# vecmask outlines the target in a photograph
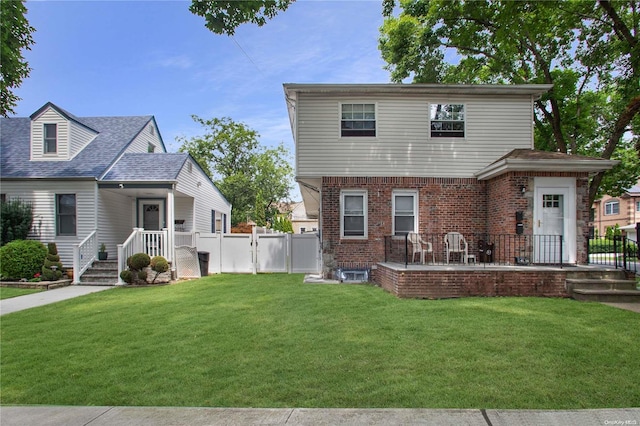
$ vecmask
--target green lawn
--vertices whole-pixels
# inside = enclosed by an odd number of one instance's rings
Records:
[[[0,287],[0,300],[25,295],[42,291],[38,289],[28,289],[8,287]]]
[[[48,306],[6,315],[1,318],[0,403],[14,404],[282,407],[378,407],[567,409],[639,406],[640,396],[640,315],[600,304],[541,298],[472,298],[449,300],[401,300],[371,285],[302,285],[302,275],[219,275],[169,286],[138,288],[119,288]]]

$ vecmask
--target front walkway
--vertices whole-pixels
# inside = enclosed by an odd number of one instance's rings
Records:
[[[50,304],[88,294],[115,288],[112,286],[89,286],[73,285],[65,287],[6,299],[0,300],[0,315],[3,315],[31,308]]]
[[[137,426],[188,425],[192,426],[209,425],[382,425],[386,426],[405,425],[436,425],[440,426],[455,425],[497,426],[526,425],[579,425],[583,426],[622,425],[640,425],[640,408],[572,410],[423,409],[291,408],[248,408],[128,407],[11,406],[0,407],[0,423],[4,426],[32,425],[49,426],[67,425],[108,426],[120,425]]]

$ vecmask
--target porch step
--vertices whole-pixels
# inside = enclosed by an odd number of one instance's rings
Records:
[[[81,285],[98,285],[102,286],[107,285],[117,285],[118,281],[118,272],[117,261],[95,261],[90,268],[87,269],[82,275],[79,280]]]
[[[616,270],[603,270],[599,271],[585,271],[568,274],[565,282],[565,286],[570,295],[576,300],[619,303],[640,303],[640,291],[637,287],[636,281],[632,279],[628,279],[624,271]]]

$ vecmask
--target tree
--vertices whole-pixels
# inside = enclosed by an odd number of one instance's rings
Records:
[[[622,160],[623,164],[610,173],[607,182],[602,172],[592,179],[589,192],[590,202],[595,199],[601,186],[618,194],[635,182],[640,174],[639,153],[640,115],[640,48],[638,29],[640,10],[634,0],[624,2],[592,1],[541,2],[533,1],[482,1],[452,2],[444,0],[401,0],[400,5],[402,12],[396,17],[392,16],[396,1],[384,0],[385,21],[381,30],[379,46],[394,81],[399,82],[407,78],[419,83],[464,83],[523,84],[542,83],[555,85],[550,92],[536,102],[536,148],[578,154],[586,154]],[[453,65],[444,61],[450,53],[458,54],[459,62]]]
[[[294,0],[229,0],[225,1],[205,0],[193,0],[189,10],[194,14],[205,18],[206,23],[205,26],[211,31],[217,34],[225,34],[233,36],[237,27],[244,23],[250,22],[262,26],[270,19],[276,16],[280,11],[285,11]]]
[[[274,148],[265,148],[258,145],[259,134],[242,123],[235,122],[229,117],[206,120],[194,115],[192,118],[206,128],[206,134],[189,139],[177,138],[182,144],[179,151],[190,153],[233,206],[231,218],[232,226],[252,219],[260,224],[270,222],[278,214],[277,207],[278,201],[289,199],[293,174],[293,170],[289,163],[289,154],[282,144]]]
[[[30,50],[30,46],[34,43],[32,35],[35,30],[29,23],[25,16],[27,10],[23,1],[13,0],[0,1],[0,68],[1,72],[0,87],[0,115],[6,116],[10,113],[14,113],[14,108],[20,99],[13,91],[20,86],[23,80],[28,77],[31,69],[21,53],[23,49]]]

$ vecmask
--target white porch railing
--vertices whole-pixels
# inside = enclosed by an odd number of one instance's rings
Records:
[[[80,281],[80,277],[91,265],[96,258],[96,254],[98,251],[97,230],[93,230],[82,242],[73,245],[73,284],[78,284]]]
[[[126,260],[135,253],[146,253],[151,257],[158,256],[162,256],[166,259],[171,262],[169,254],[169,248],[167,243],[168,239],[168,231],[166,228],[159,231],[146,231],[142,228],[134,228],[132,233],[123,244],[118,244],[118,284],[125,284],[120,277],[121,272],[127,269]]]

